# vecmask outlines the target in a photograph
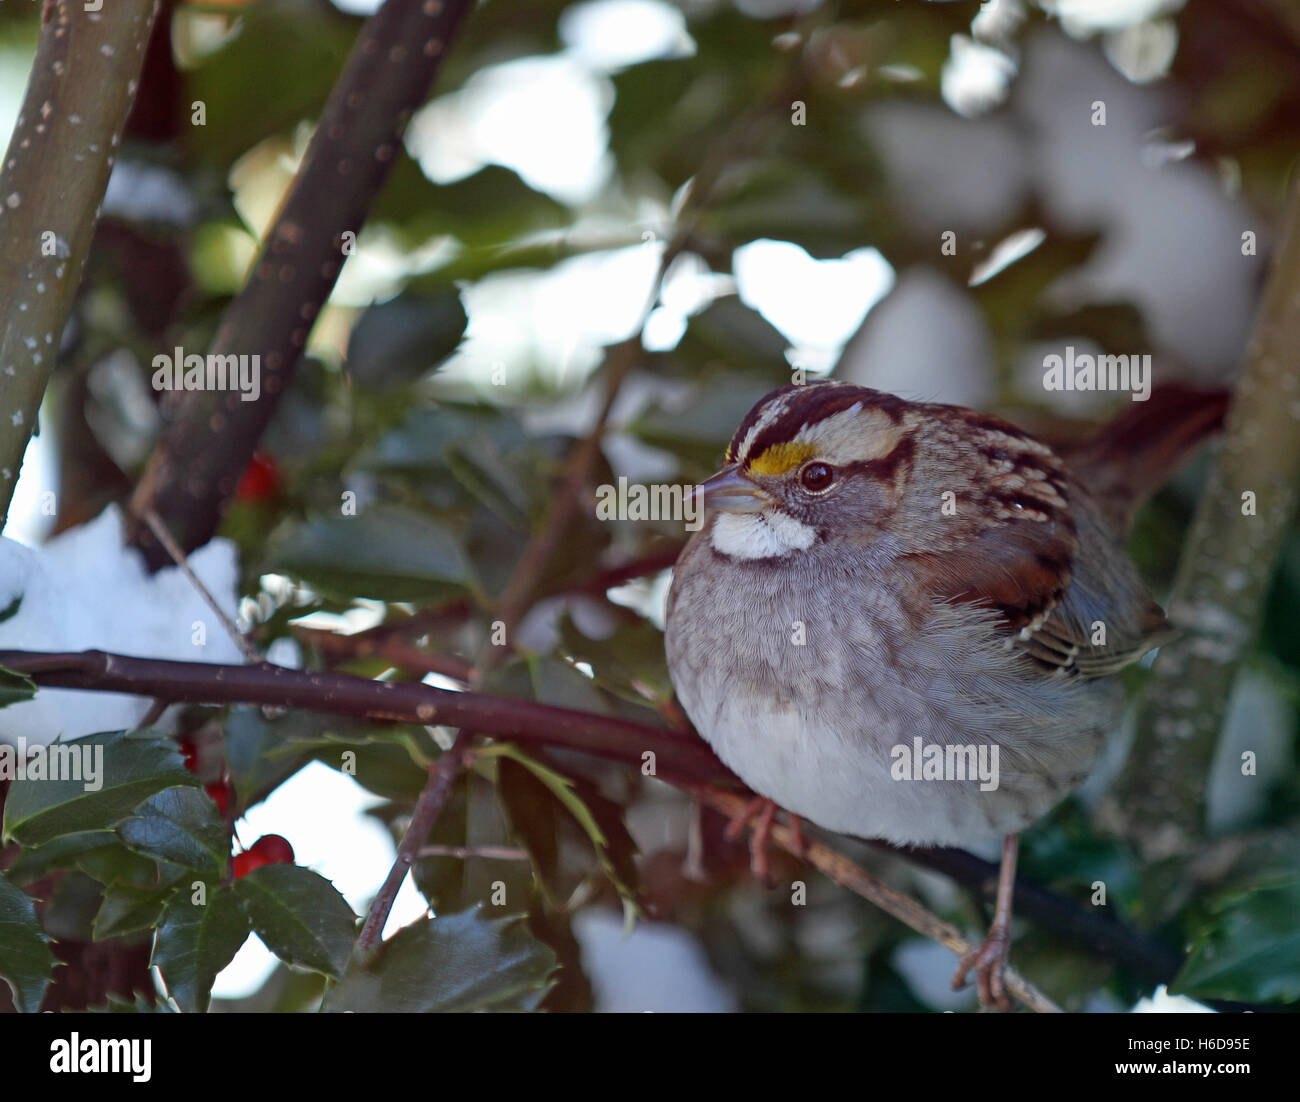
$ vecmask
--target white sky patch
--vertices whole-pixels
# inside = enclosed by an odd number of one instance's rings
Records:
[[[486,384],[498,364],[508,370],[534,371],[554,385],[579,385],[600,361],[603,347],[633,336],[647,307],[663,246],[652,242],[622,249],[597,252],[565,260],[547,272],[517,270],[493,274],[463,289],[462,298],[469,320],[464,344],[439,372],[440,378]]]
[[[302,120],[295,128],[293,135],[275,134],[258,143],[239,157],[232,166],[228,176],[234,207],[248,230],[260,240],[269,228],[291,186],[310,142],[314,125]]]
[[[989,256],[974,268],[968,280],[968,286],[978,286],[1034,250],[1046,239],[1046,232],[1037,226],[1015,232],[997,244],[990,252]]]
[[[1167,76],[1176,52],[1179,38],[1177,27],[1171,19],[1162,19],[1133,25],[1106,36],[1102,47],[1106,57],[1126,78],[1135,83],[1148,83]]]
[[[355,249],[345,262],[330,297],[330,305],[365,306],[396,296],[411,277],[441,267],[455,259],[462,252],[459,244],[447,235],[436,235],[414,249],[407,247],[398,235],[385,225],[378,224],[363,229],[355,244]]]
[[[0,135],[4,136],[6,145],[15,126],[25,92],[29,75],[33,62],[37,29],[34,24],[20,32],[13,23],[6,27],[6,40],[0,46]]]
[[[217,10],[200,10],[192,5],[178,5],[173,17],[172,46],[178,68],[184,71],[196,68],[208,57],[217,52],[231,39],[241,33],[244,24],[241,19],[231,17],[228,12]]]
[[[695,42],[687,31],[684,15],[680,10],[658,0],[593,0],[568,7],[560,14],[558,28],[560,37],[573,57],[594,69],[612,71],[652,59],[691,56],[696,52]]]
[[[1148,20],[1163,13],[1175,11],[1182,7],[1184,0],[1042,0],[1042,6],[1045,11],[1058,17],[1065,31],[1075,37],[1084,37],[1099,31],[1116,31],[1130,25]]]
[[[362,916],[386,876],[395,857],[395,847],[388,832],[378,820],[364,814],[366,808],[382,802],[349,777],[315,761],[275,790],[266,801],[252,808],[236,827],[243,842],[250,846],[261,836],[274,833],[285,837],[293,847],[297,864],[315,871],[333,883],[356,913]],[[212,994],[222,998],[243,998],[259,989],[276,967],[276,958],[255,938],[251,938],[217,979]],[[397,897],[385,929],[390,933],[426,914],[427,904],[408,876]]]
[[[800,245],[762,238],[738,248],[733,255],[733,269],[740,298],[746,305],[760,312],[798,350],[810,368],[829,367],[870,310],[892,288],[895,276],[892,267],[875,248],[856,249],[839,259],[815,260]]]
[[[335,7],[346,13],[361,16],[368,16],[374,14],[382,4],[384,0],[331,0]]]
[[[632,609],[645,617],[662,630],[665,624],[668,594],[671,586],[672,572],[669,568],[649,578],[636,579],[624,585],[609,589],[606,594],[613,603]]]
[[[950,54],[942,69],[941,78],[941,96],[955,112],[966,117],[974,117],[1005,101],[1017,67],[1013,60],[996,48],[979,43],[964,35],[953,35],[950,42]]]
[[[1140,998],[1132,1008],[1131,1013],[1217,1013],[1213,1009],[1185,996],[1169,994],[1165,985],[1159,985],[1151,997]]]
[[[642,920],[628,933],[620,915],[590,907],[574,915],[574,933],[580,945],[583,965],[592,982],[596,1012],[606,1013],[642,1013],[646,1012],[719,1013],[735,1012],[737,999],[733,987],[714,973],[696,937],[676,926]]]
[[[59,483],[56,441],[51,422],[57,419],[48,418],[48,408],[42,420],[45,430],[38,436],[30,436],[3,532],[6,537],[34,547],[52,531],[56,517],[43,514],[41,497],[47,491],[57,492]]]
[[[678,257],[668,269],[660,293],[660,303],[647,319],[643,335],[643,346],[650,351],[670,351],[677,346],[685,332],[691,316],[704,310],[720,296],[735,292],[735,280],[729,275],[712,272],[705,261],[696,254],[688,253]]]
[[[613,171],[605,120],[614,100],[611,83],[569,56],[523,58],[477,71],[459,91],[437,98],[415,113],[407,133],[407,147],[430,179],[440,184],[457,181],[492,163],[514,169],[529,185],[565,203],[579,204],[597,195]]]

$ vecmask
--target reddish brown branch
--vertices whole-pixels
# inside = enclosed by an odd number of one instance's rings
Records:
[[[464,683],[469,683],[472,668],[468,662],[454,656],[430,654],[390,633],[386,636],[373,636],[366,632],[347,635],[322,630],[296,627],[295,633],[303,643],[318,648],[324,656],[332,662],[344,661],[372,657],[380,658],[410,672],[439,674]]]
[[[0,651],[0,666],[29,675],[38,684],[55,687],[131,693],[169,701],[202,704],[246,703],[294,708],[358,718],[466,728],[528,744],[579,750],[605,759],[640,766],[644,752],[654,753],[658,775],[739,784],[703,741],[644,724],[521,700],[440,689],[417,683],[383,682],[342,674],[292,670],[267,664],[235,666],[139,658],[96,651],[65,653]]]
[[[463,729],[451,748],[429,767],[428,780],[418,799],[408,826],[399,845],[395,862],[372,903],[356,944],[356,955],[363,962],[375,952],[400,887],[419,854],[450,794],[454,782],[466,762],[474,733]]]
[[[607,421],[622,382],[641,351],[640,335],[607,349],[605,368],[608,372],[603,405],[593,428],[570,452],[543,525],[526,543],[509,581],[494,610],[495,617],[503,624],[506,643],[512,645],[514,628],[532,604],[546,570],[577,516],[585,487],[595,467]],[[483,652],[477,664],[480,675],[490,672],[508,651],[506,646],[490,645]],[[664,272],[662,264],[656,279],[656,291]]]

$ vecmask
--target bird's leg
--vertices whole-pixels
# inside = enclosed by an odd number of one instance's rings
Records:
[[[801,818],[792,812],[787,812],[787,819],[792,836],[796,855],[801,859],[807,858],[808,844],[803,834]]]
[[[764,797],[757,797],[745,804],[729,822],[724,835],[729,841],[735,841],[747,827],[753,825],[749,843],[751,872],[763,885],[768,885],[769,869],[767,851],[776,805],[773,801]]]
[[[750,840],[751,872],[765,885],[770,885],[769,876],[768,849],[773,822],[778,806],[771,800],[764,797],[757,797],[750,801],[729,820],[725,833],[727,840],[735,841],[746,828],[752,825],[753,829]],[[805,855],[807,847],[799,817],[787,811],[787,816],[797,856],[801,858]]]
[[[1008,834],[1004,840],[994,919],[986,938],[962,957],[952,981],[953,990],[965,985],[967,975],[973,968],[976,974],[980,1004],[985,1007],[995,1007],[1000,1010],[1010,1010],[1010,1002],[1005,991],[1004,976],[1011,936],[1012,901],[1018,850],[1018,834]]]

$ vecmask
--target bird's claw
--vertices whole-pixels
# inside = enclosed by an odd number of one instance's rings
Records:
[[[1011,938],[1009,929],[995,925],[983,941],[962,956],[952,981],[952,989],[957,990],[963,987],[971,970],[975,971],[980,1003],[982,1007],[1006,1011],[1012,1009],[1006,992],[1005,975]]]
[[[777,806],[772,800],[762,797],[758,797],[750,801],[729,820],[724,836],[730,841],[736,841],[747,827],[753,826],[749,843],[751,872],[764,885],[771,886],[768,852],[771,833]],[[797,816],[787,813],[796,848],[800,857],[805,854],[807,845],[802,834],[801,821]]]

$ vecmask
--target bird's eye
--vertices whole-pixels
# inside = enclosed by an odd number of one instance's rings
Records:
[[[801,484],[805,489],[811,492],[819,492],[828,489],[834,480],[835,476],[834,468],[827,464],[819,462],[812,462],[803,467],[799,476]]]

